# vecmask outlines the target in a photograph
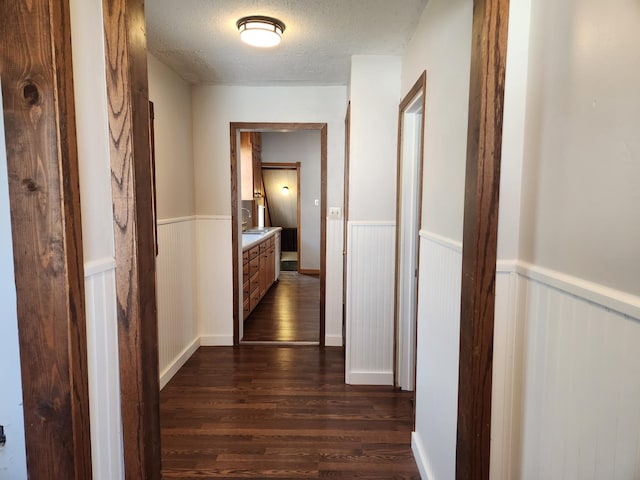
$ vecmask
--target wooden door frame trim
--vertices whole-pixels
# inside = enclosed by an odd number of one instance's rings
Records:
[[[325,346],[326,318],[326,224],[327,196],[327,123],[307,123],[247,122],[230,122],[230,154],[231,176],[231,204],[233,293],[233,345],[240,345],[239,330],[240,309],[239,304],[240,295],[239,278],[239,263],[241,256],[239,245],[238,227],[239,223],[238,210],[238,167],[239,161],[238,157],[237,138],[240,131],[252,131],[267,132],[313,130],[321,132],[321,208],[320,212],[321,222],[320,269],[320,310],[319,333],[319,346]]]
[[[306,274],[300,268],[300,247],[299,249],[301,234],[301,191],[300,187],[301,169],[301,162],[292,162],[288,163],[284,162],[270,162],[262,165],[262,169],[296,170],[297,180],[296,178],[297,183],[296,187],[297,215],[297,268],[298,273]],[[319,274],[319,271],[315,271],[315,274]]]
[[[130,478],[160,479],[161,452],[160,446],[158,348],[155,248],[149,112],[146,39],[141,29],[145,24],[143,0],[103,0],[107,93],[116,270],[115,275],[118,331],[121,404],[125,477]]]
[[[69,2],[34,0],[28,8],[21,2],[1,2],[0,11],[3,20],[1,43],[21,47],[0,49],[0,72],[2,87],[12,237],[13,247],[27,465],[29,478],[92,478],[88,380],[86,321],[78,162],[71,49]]]
[[[422,215],[423,184],[424,148],[426,105],[426,91],[427,73],[425,69],[399,105],[398,122],[397,167],[396,196],[396,238],[395,261],[394,308],[394,386],[398,388],[397,369],[397,362],[399,335],[399,306],[400,248],[400,235],[401,193],[402,181],[401,177],[402,171],[402,156],[403,120],[406,109],[418,95],[422,93],[422,122],[419,168],[418,217],[418,229],[419,231]],[[418,237],[416,265],[417,270],[416,279],[416,285],[419,280],[420,242]],[[418,299],[416,295],[416,334],[414,352],[417,353],[417,315]],[[414,399],[415,395],[415,368],[414,370]],[[415,423],[415,407],[414,409],[414,425]]]
[[[464,217],[462,263],[457,439],[456,456],[456,480],[489,480],[490,464],[493,343],[495,304],[495,283],[497,252],[498,214],[500,173],[509,0],[474,0],[472,36]]]

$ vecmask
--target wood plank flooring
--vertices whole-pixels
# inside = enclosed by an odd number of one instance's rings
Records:
[[[320,281],[318,276],[301,275],[296,272],[281,272],[279,281],[271,287],[269,291],[244,323],[244,333],[242,341],[250,341],[319,342],[320,300]]]
[[[163,479],[239,478],[276,479],[328,478],[333,479],[420,479],[410,448],[410,434],[412,427],[412,392],[399,392],[390,387],[344,385],[344,354],[341,348],[322,348],[314,346],[278,346],[242,345],[238,347],[201,347],[161,392],[161,411]]]

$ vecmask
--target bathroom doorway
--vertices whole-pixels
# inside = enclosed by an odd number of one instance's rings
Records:
[[[247,343],[300,343],[324,345],[325,319],[326,213],[327,124],[230,123],[231,156],[231,172],[233,292],[234,344]],[[247,272],[246,267],[247,247],[252,248],[256,245],[248,242],[245,238],[253,233],[273,235],[279,248],[284,237],[293,236],[296,270],[278,269],[277,276],[257,302],[250,302],[251,308],[247,312],[246,299]],[[302,161],[294,172],[300,172],[294,189],[293,179],[287,180],[285,185],[273,186],[278,182],[283,183],[282,179],[272,181],[271,173],[285,168],[277,168],[279,163],[296,166],[298,161],[282,151],[260,161],[259,167],[242,159],[243,145],[241,139],[243,132],[250,132],[257,147],[253,147],[254,151],[277,151],[273,146],[278,136],[292,134],[300,136],[311,135],[315,138],[315,149],[319,153],[315,168]],[[290,196],[294,193],[301,196],[296,205],[296,227],[273,225],[278,195]],[[251,195],[242,194],[242,182],[249,183],[242,172],[243,166],[252,164]],[[258,212],[259,229],[255,227],[256,218],[246,219],[247,211]],[[261,319],[257,329],[244,330],[252,320]],[[307,183],[311,179],[317,183],[317,187],[310,187]],[[279,267],[288,266],[280,262],[283,256],[278,253]],[[288,238],[284,238],[285,248],[290,248]],[[291,229],[293,235],[284,229]],[[270,325],[278,328],[272,331]],[[262,175],[264,165],[266,175]]]

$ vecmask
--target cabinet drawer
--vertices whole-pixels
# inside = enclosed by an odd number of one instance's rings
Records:
[[[260,294],[259,289],[256,289],[251,295],[249,301],[250,299],[250,304],[249,306],[251,311],[257,306],[260,300]]]
[[[253,293],[256,289],[259,293],[260,280],[260,276],[258,272],[257,272],[253,275],[252,275],[249,281],[249,290],[252,295]]]
[[[246,319],[250,312],[251,312],[250,305],[250,299],[248,296],[243,302],[243,319]]]
[[[251,260],[259,255],[260,251],[260,247],[257,245],[248,250],[248,254],[249,260]]]
[[[258,255],[257,257],[251,260],[249,266],[249,275],[252,276],[259,271],[260,261]]]
[[[249,297],[250,291],[250,283],[248,277],[247,279],[243,284],[243,299],[247,299]]]
[[[244,251],[243,254],[242,258],[243,260],[243,264],[247,263],[249,260],[249,251]]]
[[[267,250],[268,247],[267,244],[268,241],[263,241],[263,242],[259,244],[259,249],[260,253],[262,253]]]

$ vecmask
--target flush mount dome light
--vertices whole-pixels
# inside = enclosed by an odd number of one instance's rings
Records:
[[[281,189],[282,194],[284,195],[288,195],[289,193],[289,187],[285,185]]]
[[[250,45],[263,48],[277,46],[281,40],[281,36],[285,29],[285,24],[279,20],[271,17],[263,16],[247,16],[238,20],[236,25],[239,31],[242,41]]]

